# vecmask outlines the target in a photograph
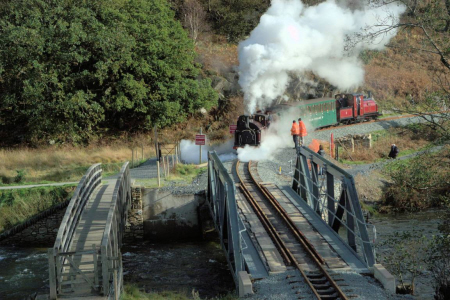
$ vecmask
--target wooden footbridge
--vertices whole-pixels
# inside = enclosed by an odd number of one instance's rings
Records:
[[[67,209],[61,225],[53,248],[48,249],[50,281],[50,299],[64,298],[77,299],[84,297],[91,299],[118,299],[122,288],[122,267],[120,250],[128,211],[131,201],[131,188],[128,162],[123,165],[117,180],[108,180],[102,183],[102,173],[101,164],[96,164],[90,167],[79,183]]]

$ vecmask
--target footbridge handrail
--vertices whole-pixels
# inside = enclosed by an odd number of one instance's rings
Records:
[[[236,199],[236,192],[234,182],[221,162],[215,151],[208,153],[208,201],[211,213],[214,217],[214,221],[216,229],[219,233],[222,246],[227,252],[227,259],[236,284],[238,283],[238,275],[240,271],[244,271],[244,262],[241,232],[239,226],[242,222],[238,214]]]
[[[123,287],[122,280],[122,265],[120,249],[122,245],[122,239],[125,229],[127,217],[127,213],[130,208],[131,202],[131,180],[129,166],[129,162],[126,162],[122,167],[114,189],[112,200],[108,215],[105,229],[103,235],[101,246],[101,259],[102,281],[102,294],[108,296],[115,295],[118,291],[119,295]]]
[[[102,176],[102,171],[101,164],[97,163],[90,167],[80,181],[73,195],[67,208],[58,232],[53,248],[49,249],[50,277],[50,292],[52,297],[56,298],[56,295],[61,287],[62,277],[64,266],[65,257],[57,254],[68,252],[71,246],[75,230],[86,205],[93,191],[101,184]]]
[[[75,191],[67,208],[61,224],[59,228],[55,243],[53,248],[61,252],[67,252],[71,245],[71,240],[75,229],[78,224],[81,215],[93,191],[100,185],[102,177],[102,171],[101,164],[98,163],[91,166],[87,171],[80,181]]]

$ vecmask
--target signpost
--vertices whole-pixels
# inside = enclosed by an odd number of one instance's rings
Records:
[[[231,124],[233,125],[229,125],[229,130],[230,134],[234,134],[235,130],[236,132],[237,125],[235,124]]]
[[[202,128],[200,128],[200,134],[197,134],[195,140],[195,145],[199,145],[200,146],[199,163],[200,164],[201,164],[202,158],[202,145],[206,145],[206,136],[202,134]]]

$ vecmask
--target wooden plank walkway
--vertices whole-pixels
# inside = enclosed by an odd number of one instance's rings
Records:
[[[94,273],[101,274],[101,270],[97,270],[95,265],[97,260],[96,256],[93,252],[93,244],[98,252],[99,251],[112,200],[113,192],[117,180],[110,180],[105,184],[100,185],[93,193],[87,204],[74,234],[73,241],[69,252],[76,252],[82,254],[70,257],[68,262],[72,265],[68,269],[69,271],[67,276],[65,276],[62,288],[64,292],[64,298],[77,298],[91,296],[100,296],[100,291],[93,289],[100,284],[95,281]],[[71,280],[74,280],[74,285],[71,284]]]

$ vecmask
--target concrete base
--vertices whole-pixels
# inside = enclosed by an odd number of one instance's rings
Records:
[[[380,264],[374,264],[373,269],[374,273],[374,277],[382,283],[383,287],[391,293],[394,294],[396,293],[396,288],[395,277],[391,274]]]
[[[201,238],[201,227],[199,215],[199,207],[204,201],[204,195],[182,194],[173,195],[170,191],[166,191],[159,189],[153,189],[151,190],[143,190],[143,230],[144,238],[154,241],[173,240],[190,240],[194,238]]]
[[[239,296],[240,298],[245,296],[249,294],[253,294],[252,285],[252,283],[249,274],[245,271],[241,271],[238,273],[239,287]]]

